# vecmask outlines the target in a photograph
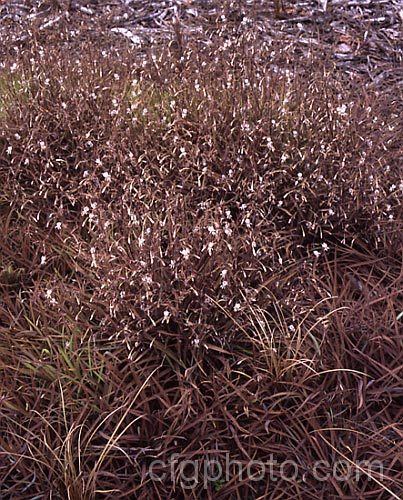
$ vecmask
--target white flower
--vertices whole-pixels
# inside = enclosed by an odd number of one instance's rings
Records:
[[[47,289],[45,293],[46,300],[47,299],[50,303],[51,305],[55,305],[57,304],[57,300],[52,296],[53,290],[51,289]]]
[[[111,174],[110,176],[109,172],[103,172],[102,175],[106,181],[110,181],[111,179]]]
[[[55,225],[55,227],[58,231],[59,230],[62,228],[62,224],[61,222],[57,222]]]
[[[227,223],[224,228],[224,232],[227,236],[231,236],[232,234],[232,230],[228,225]]]
[[[12,148],[13,150],[12,146],[8,146],[6,150],[7,154],[10,155],[12,154]]]
[[[43,255],[42,257],[41,255],[41,259],[40,264],[41,266],[45,264],[47,260],[47,257]]]
[[[347,108],[348,107],[344,104],[336,108],[337,113],[341,116],[345,116],[347,113],[346,114]]]
[[[192,340],[192,344],[197,348],[198,348],[200,344],[200,339],[198,338],[196,338]]]
[[[216,230],[214,226],[212,225],[208,226],[207,228],[210,234],[215,235],[216,235]]]
[[[235,311],[233,312],[237,312],[241,309],[241,305],[238,303],[237,302],[234,306],[233,310]]]
[[[316,258],[318,258],[321,254],[319,251],[315,250],[313,253]]]
[[[274,151],[275,150],[271,137],[268,137],[267,140],[267,147],[270,151]]]
[[[322,243],[322,247],[325,252],[329,251],[330,248],[329,247],[327,244],[328,243]]]
[[[228,281],[224,280],[223,282],[222,280],[221,287],[222,289],[226,288],[228,285]]]
[[[180,252],[185,260],[188,260],[190,256],[190,250],[189,248],[185,248],[180,251]]]
[[[169,311],[167,310],[166,309],[163,313],[163,321],[161,322],[165,323],[168,323],[171,315]]]
[[[212,251],[214,247],[214,243],[213,242],[209,242],[211,243],[208,243],[208,245],[207,249],[210,256],[212,255]]]
[[[46,148],[46,145],[44,141],[40,141],[39,144],[40,147],[43,152]]]

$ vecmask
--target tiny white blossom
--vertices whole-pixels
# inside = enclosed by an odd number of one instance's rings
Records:
[[[190,250],[189,248],[185,248],[180,251],[180,252],[185,260],[188,260],[190,256]]]
[[[58,231],[59,230],[62,228],[62,224],[61,222],[57,222],[55,225],[55,227]]]
[[[348,107],[344,104],[336,108],[337,113],[341,116],[345,116],[347,113],[346,114],[347,108]]]
[[[192,344],[197,348],[198,348],[200,344],[200,339],[198,338],[196,338],[192,340]]]
[[[270,151],[274,151],[275,150],[271,137],[267,137],[267,147]]]
[[[171,315],[169,311],[167,310],[166,309],[163,313],[163,321],[161,322],[166,323],[169,321]]]
[[[237,312],[241,309],[241,305],[238,303],[237,302],[234,306],[233,310],[235,311],[233,312]]]
[[[109,172],[103,172],[102,175],[106,181],[110,181],[111,179],[111,174],[110,176]]]
[[[323,242],[325,243],[322,243],[322,247],[325,252],[329,251],[330,248],[329,247],[327,244],[328,243]]]
[[[47,289],[45,293],[46,299],[49,300],[49,301],[51,305],[55,305],[57,304],[57,300],[52,296],[53,290],[51,289]]]
[[[224,232],[227,236],[231,236],[233,231],[232,230],[228,225],[225,225]]]
[[[47,257],[43,255],[42,257],[41,255],[41,258],[40,265],[44,265],[46,263],[47,259]]]
[[[8,146],[6,150],[7,154],[10,155],[12,154],[12,148],[13,150],[12,146]]]

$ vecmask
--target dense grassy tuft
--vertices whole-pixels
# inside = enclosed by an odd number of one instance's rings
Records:
[[[401,441],[401,398],[402,320],[397,317],[403,311],[401,129],[398,96],[386,97],[343,81],[331,64],[316,59],[304,61],[283,52],[280,44],[266,47],[247,35],[223,44],[172,46],[142,56],[129,51],[111,57],[90,45],[82,56],[50,41],[4,68],[0,75],[0,476],[1,498],[68,498],[73,500],[110,498],[397,498],[402,494]],[[274,479],[251,480],[232,471],[228,479],[197,483],[191,490],[177,473],[154,481],[146,468],[156,458],[167,464],[174,453],[181,460],[198,460],[201,470],[207,460],[268,461],[273,454],[281,466],[287,459],[298,465],[298,476],[290,480],[282,467],[274,466]],[[311,469],[322,459],[321,478],[341,459],[352,467],[358,478],[318,480]],[[382,462],[382,474],[358,464]]]

